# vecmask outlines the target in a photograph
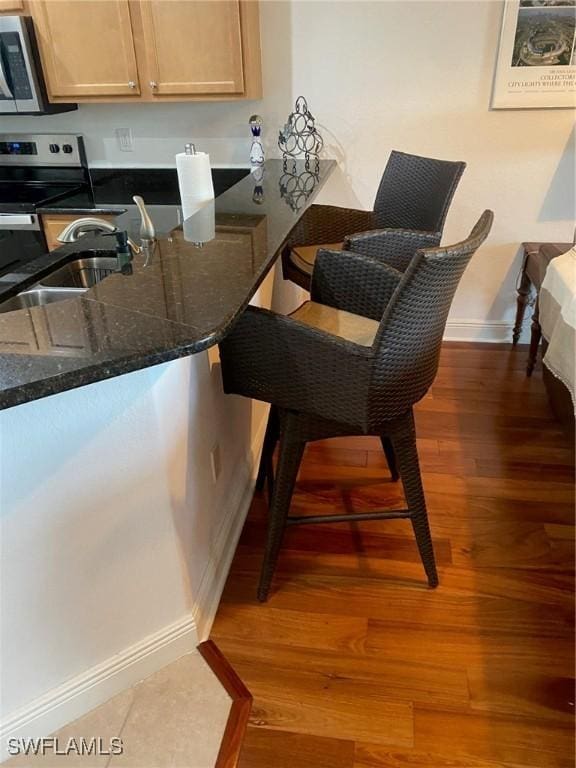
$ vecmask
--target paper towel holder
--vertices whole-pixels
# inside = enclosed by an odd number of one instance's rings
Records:
[[[185,146],[185,154],[188,155],[193,155],[197,154],[196,151],[194,143],[186,143]]]

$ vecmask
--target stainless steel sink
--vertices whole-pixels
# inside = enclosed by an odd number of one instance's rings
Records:
[[[18,294],[0,304],[0,313],[4,313],[22,309],[47,305],[52,303],[74,298],[80,297],[86,293],[87,288],[50,288],[37,285]]]
[[[116,258],[111,256],[85,256],[69,262],[40,280],[40,286],[74,288],[82,288],[87,289],[94,286],[106,277],[118,270],[118,262]]]
[[[90,288],[114,272],[118,271],[118,259],[105,250],[104,255],[96,255],[92,252],[79,253],[75,259],[61,266],[32,286],[0,304],[0,314],[26,308],[41,306],[64,300],[81,296]]]

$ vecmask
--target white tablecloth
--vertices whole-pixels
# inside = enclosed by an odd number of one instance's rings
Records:
[[[576,410],[575,380],[576,376],[576,247],[572,247],[568,252],[551,260],[546,272],[539,294],[539,318],[542,334],[549,344],[544,360],[546,366],[569,390]]]

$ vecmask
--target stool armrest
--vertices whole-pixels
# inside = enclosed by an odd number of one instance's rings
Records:
[[[365,407],[373,358],[372,347],[363,347],[306,325],[292,318],[263,309],[249,306],[220,345],[224,392],[238,394],[272,403],[278,407],[313,413],[329,418],[357,423],[358,419],[365,420]]]
[[[370,256],[393,267],[402,272],[406,269],[417,249],[438,247],[442,233],[402,229],[376,229],[351,235],[345,238],[344,249]]]
[[[325,205],[311,205],[305,212],[288,237],[287,246],[293,246],[320,245],[324,243],[335,243],[343,241],[347,236],[364,230],[371,229],[375,226],[374,215],[372,211],[361,210]]]
[[[390,299],[402,277],[402,273],[384,263],[364,255],[345,251],[320,250],[316,258],[311,287],[311,299],[316,302],[380,321]]]

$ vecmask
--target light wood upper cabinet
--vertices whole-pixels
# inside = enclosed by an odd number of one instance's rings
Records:
[[[37,32],[50,101],[106,102],[121,101],[171,101],[257,98],[261,96],[261,74],[258,0],[27,0],[27,7],[33,16]]]
[[[45,75],[51,97],[78,101],[87,96],[137,96],[140,92],[135,50],[128,0],[34,0],[30,3],[42,56]]]
[[[147,0],[141,3],[144,40],[151,79],[149,84],[152,91],[159,95],[230,93],[243,93],[244,85],[240,7],[238,0],[204,0],[193,2],[186,0]]]
[[[0,0],[0,15],[5,14],[9,14],[20,15],[24,10],[24,0]]]

